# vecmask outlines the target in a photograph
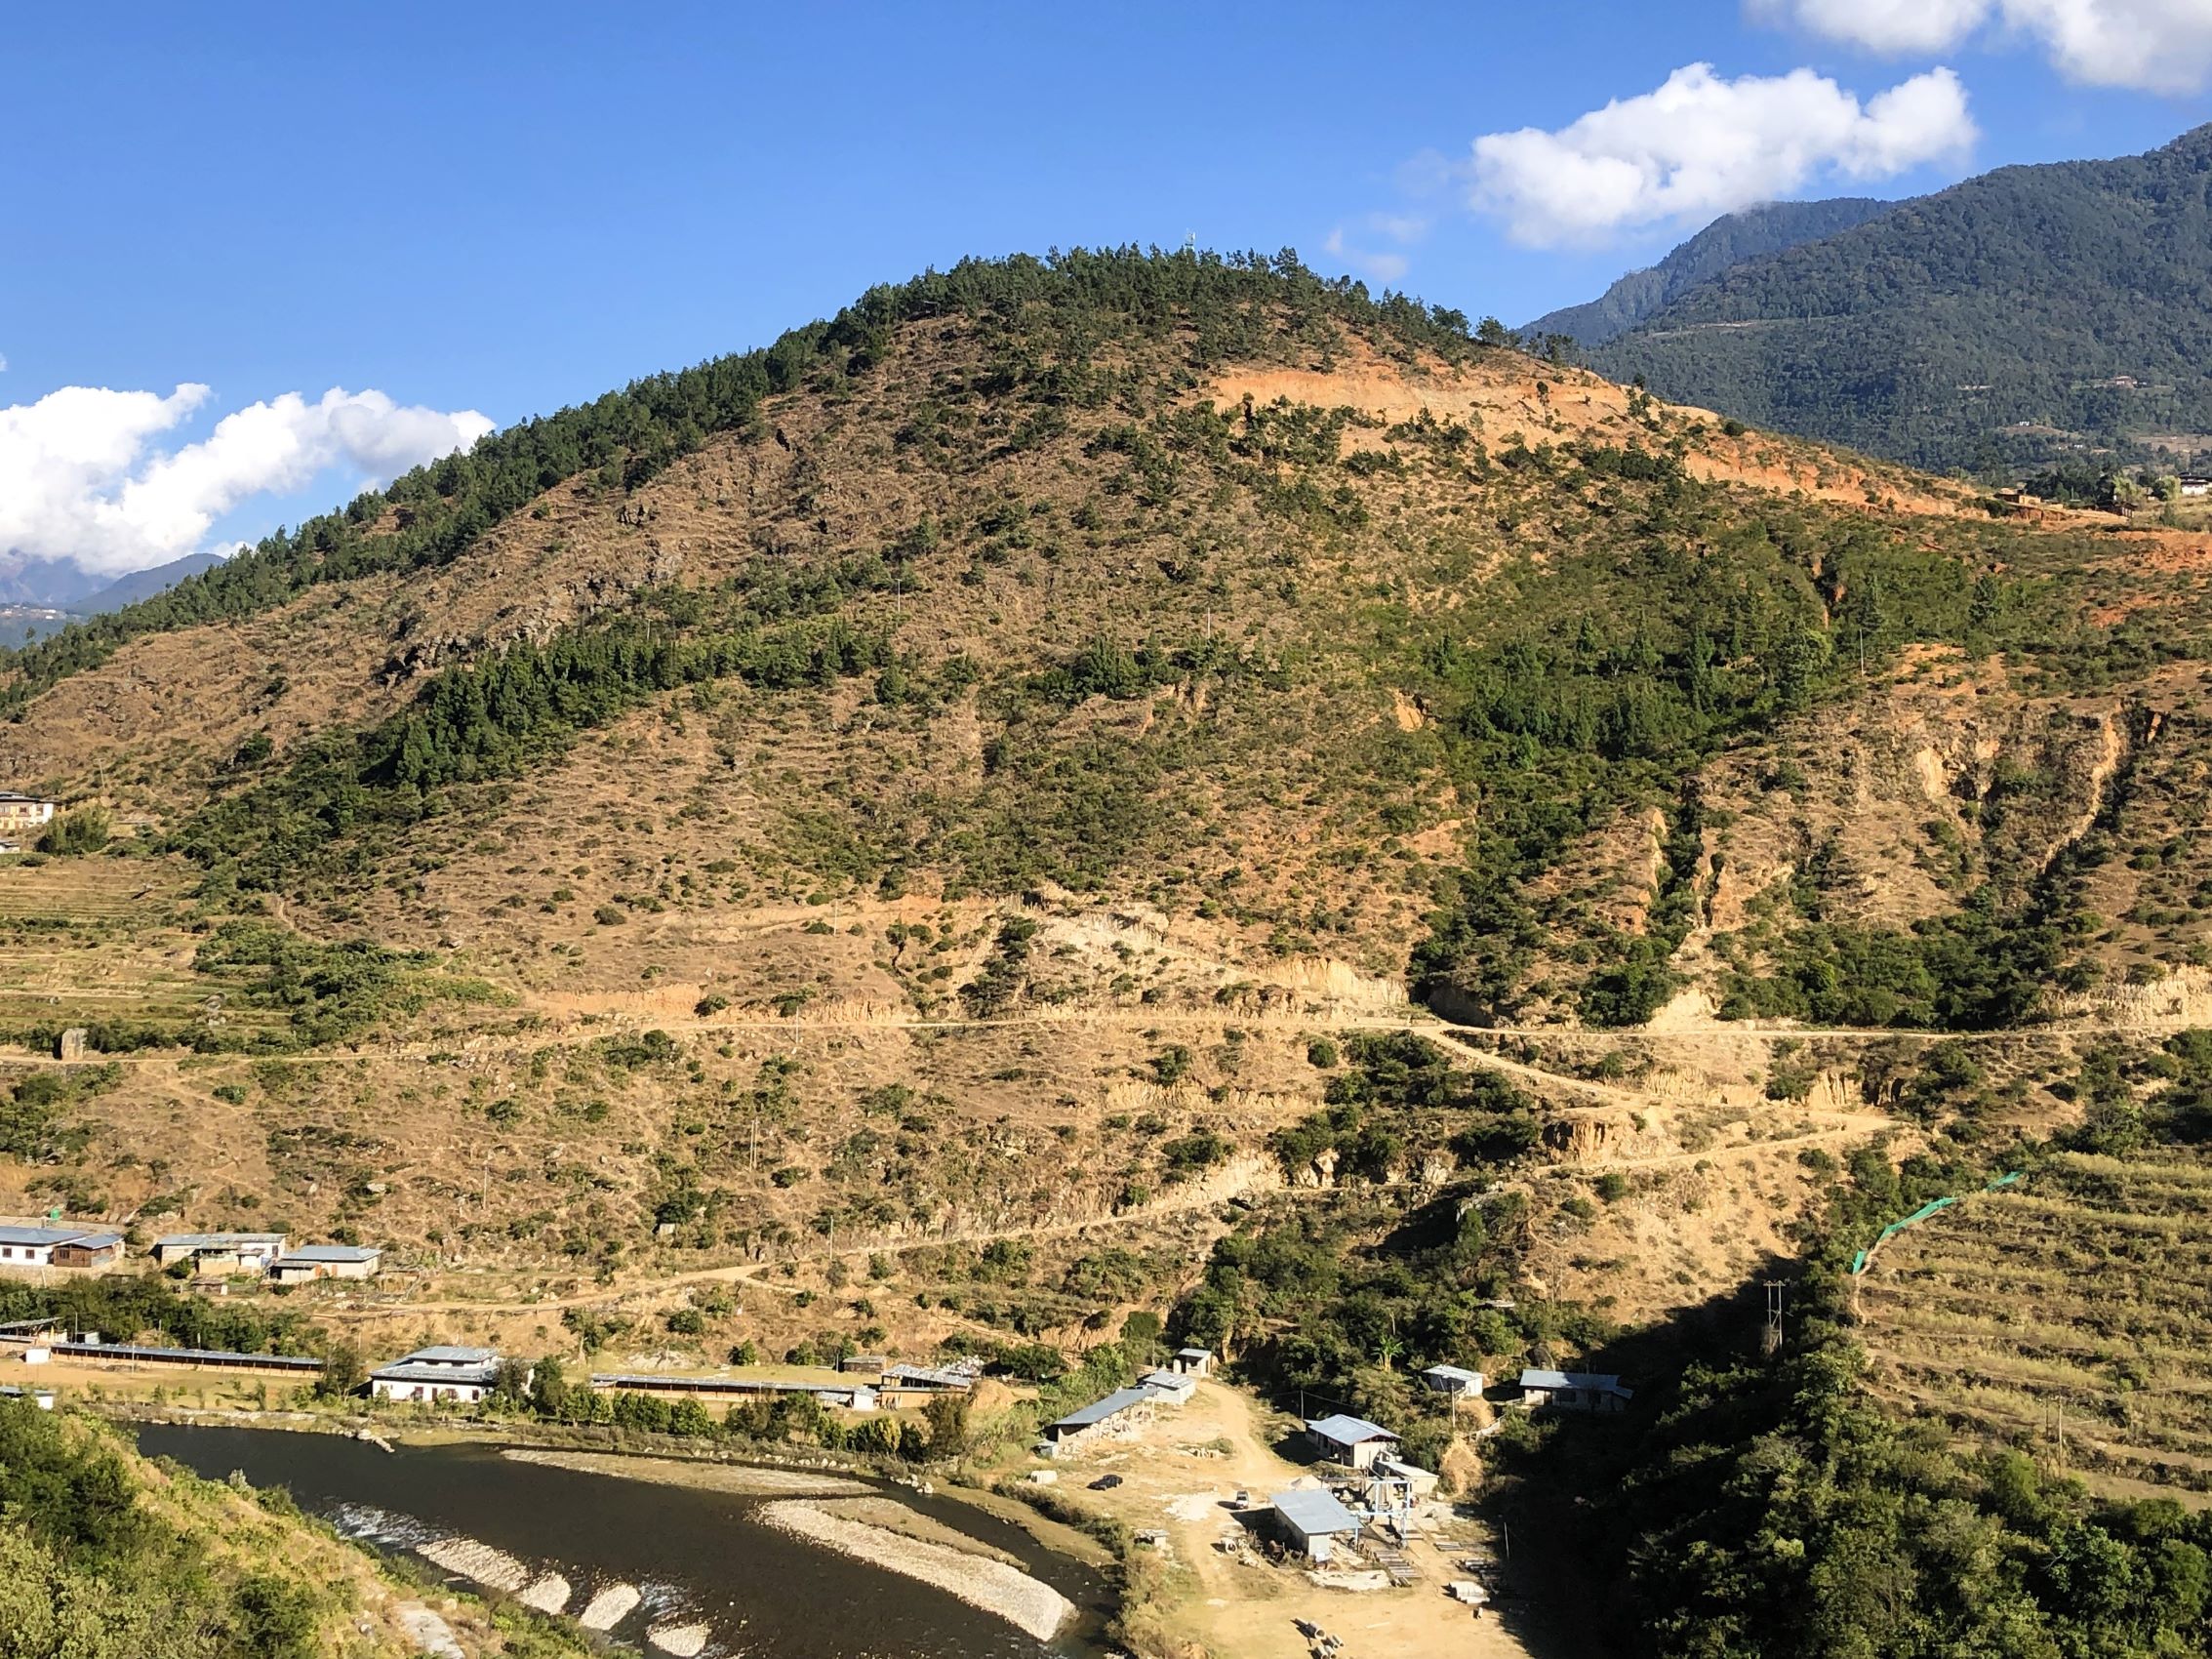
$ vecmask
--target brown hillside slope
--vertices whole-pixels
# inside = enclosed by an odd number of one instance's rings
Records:
[[[1505,351],[1451,363],[1359,335],[1276,343],[1278,360],[1188,367],[1185,340],[1113,345],[1094,396],[1033,397],[989,330],[960,317],[902,325],[865,365],[781,396],[632,490],[571,477],[441,570],[320,588],[259,620],[149,636],[50,689],[0,734],[0,764],[164,830],[192,829],[209,798],[258,800],[304,747],[407,708],[444,670],[616,617],[684,627],[668,588],[707,604],[884,555],[896,581],[842,590],[836,620],[892,647],[897,668],[771,690],[731,679],[657,693],[402,825],[342,830],[329,852],[185,899],[202,866],[107,857],[68,868],[171,898],[142,916],[39,870],[0,870],[27,897],[0,951],[18,1030],[134,1014],[211,1044],[278,1042],[298,987],[193,968],[194,947],[238,911],[328,939],[427,948],[488,993],[380,1014],[327,1052],[261,1058],[143,1053],[67,1111],[89,1145],[1,1170],[0,1204],[402,1237],[433,1300],[467,1299],[535,1339],[534,1300],[655,1295],[681,1274],[788,1261],[793,1297],[859,1256],[1003,1230],[1129,1229],[1153,1213],[1209,1218],[1224,1194],[1191,1184],[1177,1155],[1267,1172],[1267,1137],[1318,1108],[1331,1072],[1306,1059],[1308,1036],[1407,1024],[1408,960],[1508,819],[1508,787],[1560,796],[1559,851],[1518,892],[1534,917],[1515,1018],[1563,1023],[1655,906],[1679,792],[1663,767],[1627,753],[1624,786],[1468,747],[1474,694],[1501,640],[1634,642],[1638,595],[1684,580],[1838,614],[1852,603],[1825,562],[1866,545],[2036,583],[2051,612],[2180,597],[2078,532],[1977,518],[1964,492],[1708,420]],[[1810,870],[1839,912],[1899,924],[1964,902],[1954,844],[2018,886],[2094,811],[2107,736],[2142,759],[2124,685],[2076,689],[1930,647],[1873,663],[1853,692],[1704,762],[1703,915],[1677,955],[1707,998],[1778,940],[1743,937]],[[1649,1247],[1687,1203],[1755,1204],[1757,1223],[1607,1288],[1626,1307],[1674,1306],[1729,1281],[1819,1188],[1793,1157],[1866,1139],[1865,1113],[1770,1101],[1767,1046],[1687,1048],[1621,1086],[1609,1130],[1573,1129],[1538,1153],[1562,1203],[1608,1172],[1632,1182],[1632,1207],[1556,1224],[1550,1282],[1578,1287]],[[1550,1122],[1590,1106],[1554,1058],[1517,1064]],[[258,769],[230,759],[264,729],[277,754]],[[1452,1171],[1401,1168],[1409,1192]],[[807,1320],[777,1300],[779,1337]]]

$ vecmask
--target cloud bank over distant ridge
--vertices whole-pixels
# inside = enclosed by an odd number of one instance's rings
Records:
[[[1753,204],[1794,194],[1815,182],[1833,180],[1863,184],[1967,152],[1977,135],[1959,79],[1947,67],[1920,73],[1865,101],[1810,69],[1727,80],[1702,61],[1678,69],[1653,92],[1613,101],[1553,132],[1531,127],[1478,138],[1467,172],[1468,205],[1503,222],[1514,241],[1537,247],[1601,244],[1614,236],[1668,224],[1688,226]]]
[[[294,391],[236,410],[221,419],[203,439],[167,449],[157,442],[188,422],[213,396],[207,385],[186,383],[169,394],[81,386],[62,387],[34,402],[0,408],[0,556],[12,561],[65,560],[94,575],[118,576],[206,549],[216,521],[255,497],[300,490],[334,466],[380,481],[474,443],[493,428],[493,421],[473,409],[451,413],[397,404],[382,391],[331,389],[314,402]]]

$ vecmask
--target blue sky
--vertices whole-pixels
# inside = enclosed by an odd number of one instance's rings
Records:
[[[978,253],[1118,241],[1299,250],[1316,266],[1393,272],[1424,298],[1514,322],[1592,293],[1695,228],[1742,177],[1652,196],[1620,222],[1560,227],[1531,206],[1594,190],[1573,142],[1534,140],[1470,167],[1476,139],[1527,129],[1556,135],[1609,101],[1649,95],[1688,64],[1711,64],[1715,144],[1771,150],[1767,128],[1733,136],[1737,81],[1811,73],[1764,94],[1767,122],[1826,101],[1838,106],[1788,194],[1913,194],[1997,164],[2140,151],[2212,117],[2203,62],[2109,45],[2113,27],[2212,35],[2212,0],[1764,0],[1671,4],[1112,7],[651,6],[628,15],[547,0],[531,6],[86,6],[17,11],[0,48],[0,405],[29,405],[70,385],[159,394],[205,384],[186,411],[134,415],[128,474],[209,436],[222,414],[297,391],[306,402],[266,425],[320,434],[284,466],[238,459],[197,497],[210,542],[253,533],[335,499],[435,424],[393,435],[377,422],[471,410],[500,423],[590,396],[634,375],[758,344],[884,281]],[[382,392],[399,414],[316,412],[332,386]],[[1933,106],[1894,123],[1870,101],[1910,82]],[[112,450],[53,488],[116,492]],[[110,566],[127,557],[131,534],[105,521]],[[50,552],[58,533],[44,521],[15,541]],[[168,481],[172,506],[213,466]]]

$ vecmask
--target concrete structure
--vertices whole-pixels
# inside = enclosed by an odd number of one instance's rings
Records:
[[[788,1394],[810,1394],[825,1406],[868,1413],[878,1408],[878,1390],[865,1383],[836,1384],[737,1377],[695,1377],[655,1373],[593,1373],[588,1380],[592,1391],[608,1393],[635,1393],[669,1398],[733,1399]]]
[[[1523,1370],[1519,1379],[1524,1404],[1532,1408],[1549,1407],[1582,1412],[1613,1413],[1625,1410],[1632,1396],[1616,1375],[1565,1372],[1553,1369],[1532,1368]]]
[[[12,791],[0,790],[0,838],[19,843],[35,840],[51,823],[57,812],[57,804],[54,800]]]
[[[1274,1494],[1269,1501],[1276,1530],[1287,1547],[1303,1555],[1315,1565],[1328,1563],[1339,1541],[1355,1541],[1362,1522],[1329,1491],[1318,1488],[1296,1488]]]
[[[1365,1472],[1399,1442],[1399,1436],[1372,1422],[1337,1413],[1325,1419],[1307,1421],[1306,1426],[1308,1436],[1321,1456],[1352,1469]]]
[[[502,1359],[494,1350],[438,1345],[418,1350],[370,1374],[372,1397],[401,1401],[478,1403],[492,1391]]]
[[[53,1391],[41,1389],[27,1389],[14,1385],[0,1385],[0,1399],[30,1399],[37,1409],[51,1411],[55,1408],[56,1396]]]
[[[152,1367],[283,1376],[299,1380],[309,1380],[324,1369],[324,1360],[310,1356],[103,1343],[92,1335],[79,1340],[52,1343],[51,1350],[56,1356],[74,1361],[138,1369]]]
[[[901,1363],[882,1367],[878,1385],[879,1401],[885,1409],[899,1409],[924,1405],[934,1396],[952,1392],[966,1392],[972,1389],[977,1374],[964,1366],[937,1368]]]
[[[101,1271],[121,1260],[125,1244],[121,1235],[115,1233],[76,1227],[45,1227],[0,1226],[0,1271],[21,1271],[53,1268],[92,1272]]]
[[[1215,1356],[1211,1351],[1200,1348],[1184,1348],[1169,1359],[1166,1369],[1199,1378],[1208,1377]]]
[[[1414,1499],[1423,1500],[1433,1494],[1439,1483],[1438,1474],[1391,1457],[1385,1457],[1377,1460],[1372,1472],[1377,1476],[1403,1481]]]
[[[307,1245],[281,1255],[266,1269],[272,1281],[282,1284],[296,1284],[321,1278],[366,1279],[374,1277],[381,1269],[382,1246]]]
[[[1426,1368],[1419,1374],[1424,1386],[1433,1393],[1464,1396],[1480,1396],[1486,1387],[1486,1378],[1479,1372],[1446,1364],[1437,1364]]]
[[[931,1390],[939,1392],[971,1390],[975,1379],[975,1371],[962,1367],[926,1367],[902,1363],[881,1367],[881,1380],[887,1384],[896,1384],[906,1388]]]
[[[265,1274],[270,1264],[285,1253],[286,1235],[281,1234],[211,1233],[165,1235],[154,1240],[152,1252],[156,1264],[165,1269],[181,1261],[189,1261],[197,1274]]]
[[[1195,1395],[1197,1379],[1192,1375],[1161,1369],[1146,1373],[1139,1379],[1140,1385],[1152,1391],[1168,1403],[1184,1404]]]
[[[1125,1435],[1150,1420],[1165,1399],[1159,1391],[1140,1385],[1114,1392],[1046,1426],[1042,1431],[1044,1455],[1057,1457],[1098,1439]]]
[[[839,1361],[836,1368],[841,1373],[880,1376],[888,1362],[884,1356],[876,1355],[853,1355]]]
[[[2212,496],[2212,476],[2186,474],[2177,479],[2179,495],[2184,498],[2199,498]]]

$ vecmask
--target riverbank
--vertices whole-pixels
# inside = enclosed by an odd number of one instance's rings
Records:
[[[867,1496],[875,1489],[862,1481],[800,1471],[742,1464],[660,1457],[645,1454],[503,1447],[500,1455],[509,1460],[614,1477],[746,1496]]]
[[[941,1590],[1012,1624],[1041,1641],[1051,1641],[1076,1615],[1076,1607],[1056,1590],[1003,1560],[883,1525],[823,1502],[782,1499],[764,1506],[758,1514],[763,1522],[885,1570],[895,1572]]]
[[[915,1659],[957,1659],[985,1654],[1026,1659],[1026,1640],[1050,1641],[1056,1654],[1087,1653],[1117,1611],[1119,1574],[1102,1570],[1089,1551],[1056,1551],[978,1493],[937,1490],[917,1477],[871,1478],[820,1454],[761,1463],[633,1450],[565,1444],[513,1445],[500,1423],[391,1430],[389,1448],[326,1415],[141,1409],[141,1434],[221,1479],[235,1468],[252,1483],[289,1486],[302,1504],[369,1546],[410,1554],[500,1596],[676,1659],[693,1642],[727,1641],[736,1615],[758,1654],[813,1659],[821,1639],[895,1635]]]

